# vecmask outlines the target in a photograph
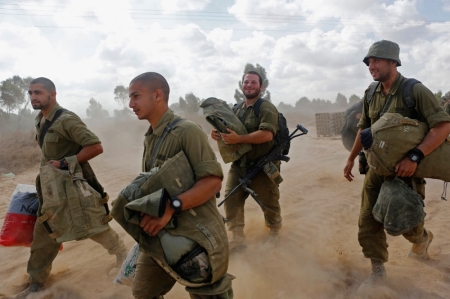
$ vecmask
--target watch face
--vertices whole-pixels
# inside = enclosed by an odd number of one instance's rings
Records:
[[[410,159],[415,162],[418,161],[418,156],[413,154],[413,155],[410,156]]]
[[[173,200],[172,205],[176,208],[181,207],[181,203],[180,200]]]

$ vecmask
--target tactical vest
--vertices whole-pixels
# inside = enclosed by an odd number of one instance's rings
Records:
[[[425,123],[405,117],[397,113],[386,113],[371,126],[373,141],[371,147],[364,151],[370,168],[376,173],[380,175],[395,175],[394,168],[406,155],[408,151],[416,147],[422,142],[429,130],[428,125]],[[447,138],[441,145],[424,158],[418,165],[414,175],[415,177],[439,179],[445,181],[450,181],[450,161],[448,158],[450,155],[450,138]]]
[[[40,168],[40,177],[41,189],[43,200],[38,219],[46,228],[49,233],[50,237],[59,243],[67,241],[85,239],[107,230],[109,226],[107,224],[112,218],[107,213],[104,206],[109,199],[108,195],[104,198],[94,189],[89,185],[83,176],[82,170],[76,159],[76,156],[64,158],[68,164],[68,170],[60,170],[49,164]]]
[[[229,251],[228,253],[227,237],[223,221],[215,205],[215,201],[212,199],[201,205],[191,209],[183,211],[176,219],[177,225],[170,228],[165,228],[168,233],[174,236],[183,236],[191,239],[206,250],[210,262],[212,278],[210,282],[200,283],[193,283],[181,277],[177,273],[166,261],[161,243],[158,237],[153,237],[144,232],[137,222],[134,223],[127,221],[124,213],[125,207],[129,202],[123,193],[124,189],[113,203],[111,214],[114,218],[139,244],[141,250],[152,257],[158,265],[164,269],[171,277],[186,286],[195,287],[207,286],[219,280],[225,276],[227,271]],[[195,183],[195,176],[186,155],[182,151],[165,162],[157,172],[150,176],[148,180],[140,187],[140,193],[146,195],[154,193],[163,188],[172,196],[179,195],[192,187]]]

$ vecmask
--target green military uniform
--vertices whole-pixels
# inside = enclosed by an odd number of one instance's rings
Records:
[[[391,113],[398,113],[406,117],[415,118],[422,122],[426,122],[431,129],[438,123],[450,121],[450,117],[443,110],[434,96],[432,92],[420,83],[416,84],[413,89],[413,95],[416,102],[415,109],[409,109],[405,104],[402,98],[402,91],[401,84],[405,79],[399,72],[387,96],[381,90],[381,83],[377,88],[373,97],[369,105],[366,99],[368,88],[363,99],[363,112],[358,127],[362,129],[368,128],[379,119],[389,97],[392,97],[392,102],[386,112]],[[383,262],[388,262],[388,255],[386,237],[382,223],[376,221],[372,213],[373,208],[377,200],[383,182],[393,177],[384,176],[375,174],[372,170],[369,170],[365,177],[362,195],[361,209],[360,210],[358,239],[366,258]],[[410,231],[402,235],[412,243],[421,243],[427,240],[428,236],[423,221]],[[414,178],[417,192],[425,199],[425,181],[421,178]],[[412,185],[412,178],[401,178],[410,186]]]
[[[213,276],[211,283],[198,288],[193,284],[189,284],[178,277],[167,263],[158,238],[148,238],[140,244],[142,252],[137,262],[136,274],[132,284],[133,297],[138,298],[156,298],[170,291],[177,280],[182,283],[190,286],[186,288],[191,298],[228,299],[233,298],[233,292],[231,286],[231,277],[226,274],[228,266],[228,252],[226,231],[221,217],[215,205],[215,199],[213,198],[207,202],[195,208],[185,211],[177,218],[178,222],[177,228],[167,229],[167,233],[189,237],[208,250],[210,262],[212,266]],[[150,127],[145,137],[142,170],[147,173],[154,167],[161,167],[165,161],[183,151],[188,159],[194,173],[196,181],[209,176],[223,177],[222,170],[208,142],[206,135],[197,124],[186,120],[178,122],[176,126],[165,138],[161,145],[151,166],[150,163],[154,148],[158,139],[163,133],[166,126],[173,121],[180,118],[169,109],[163,116],[155,128]]]
[[[82,147],[99,143],[101,142],[96,135],[92,133],[75,113],[66,111],[54,122],[45,135],[42,147],[41,162],[42,167],[50,160],[58,160],[75,155],[79,152]],[[61,244],[54,241],[49,235],[43,224],[36,222],[33,234],[33,240],[31,244],[31,254],[28,262],[27,271],[30,276],[31,283],[44,283],[48,278],[52,267],[52,263],[56,256],[60,248]],[[106,231],[90,237],[90,239],[102,245],[111,254],[116,254],[126,252],[125,245],[116,232],[109,227]],[[42,112],[37,115],[35,122],[37,131],[36,140],[39,141],[41,129],[44,123],[42,120],[43,116]],[[41,216],[42,199],[41,186],[40,181],[38,176],[36,183],[40,205],[39,206],[38,216]],[[45,120],[45,122],[52,121],[56,111],[62,107],[56,103]]]
[[[252,180],[248,186],[258,194],[258,198],[266,208],[264,212],[265,222],[266,226],[274,230],[279,230],[282,225],[281,210],[279,202],[279,187],[261,170]],[[235,112],[244,124],[249,134],[258,130],[268,130],[276,134],[278,126],[278,112],[275,106],[268,101],[264,101],[260,107],[259,118],[255,116],[253,109],[253,104],[247,107],[245,103]],[[251,163],[269,152],[275,144],[274,139],[272,141],[260,144],[252,144],[252,149],[243,157],[232,164],[229,171],[225,191],[225,196],[239,184],[239,179],[243,179]],[[228,229],[233,232],[242,232],[245,224],[244,213],[244,207],[245,201],[249,194],[241,187],[225,201],[225,207]],[[280,169],[280,160],[273,163]]]

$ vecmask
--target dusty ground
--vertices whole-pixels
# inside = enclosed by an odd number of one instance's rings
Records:
[[[357,238],[357,224],[361,189],[363,178],[354,168],[355,179],[351,184],[344,179],[342,170],[348,154],[339,138],[316,138],[313,122],[303,123],[310,131],[308,135],[296,138],[291,146],[291,162],[282,164],[281,200],[283,224],[279,246],[274,251],[262,248],[262,241],[267,233],[261,211],[250,197],[246,206],[246,233],[249,246],[246,252],[231,256],[229,272],[238,278],[232,283],[236,298],[357,298],[356,289],[370,272],[370,262],[363,257]],[[386,286],[372,291],[364,297],[371,298],[450,298],[450,240],[447,235],[450,228],[450,203],[440,200],[442,182],[428,179],[426,206],[426,227],[434,232],[435,238],[429,250],[431,259],[423,263],[405,257],[411,246],[403,237],[388,237],[390,260],[386,265],[389,278]],[[100,246],[89,240],[64,243],[64,249],[56,258],[48,285],[55,298],[118,298],[133,298],[129,287],[113,284],[107,273],[115,259]],[[139,173],[142,151],[142,136],[146,129],[128,132],[126,128],[120,128],[127,136],[110,135],[102,137],[102,132],[98,133],[103,141],[105,153],[92,161],[93,168],[112,198]],[[21,247],[0,247],[0,294],[8,295],[24,289],[26,283],[26,264],[30,249]],[[0,223],[2,223],[7,209],[10,196],[17,183],[32,184],[38,168],[36,164],[36,168],[12,178],[0,178]],[[183,287],[177,284],[165,299],[189,298]],[[112,226],[125,240],[128,247],[133,246],[133,240],[113,221]],[[223,165],[225,174],[230,165]],[[44,298],[43,294],[32,298]]]

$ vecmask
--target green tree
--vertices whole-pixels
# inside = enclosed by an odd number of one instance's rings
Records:
[[[32,114],[32,112],[26,108],[30,102],[28,99],[28,92],[29,84],[34,79],[30,77],[22,78],[16,75],[11,78],[6,79],[0,83],[0,106],[7,108],[5,113],[10,114],[17,110],[18,122],[18,128],[20,129],[21,120],[23,116],[28,116]]]
[[[293,110],[293,106],[290,104],[285,104],[284,102],[280,102],[277,107],[277,110],[283,112],[288,112]]]
[[[101,104],[93,98],[92,97],[89,101],[89,105],[87,109],[86,110],[86,114],[88,118],[95,119],[104,119],[109,117],[109,113],[107,110],[103,109]]]
[[[122,85],[117,85],[114,90],[114,95],[115,95],[114,99],[119,103],[125,106],[126,108],[129,100],[129,88]]]
[[[440,90],[438,90],[438,92],[434,94],[435,98],[437,99],[439,103],[441,103],[443,99],[442,98],[442,91]]]
[[[133,119],[133,112],[128,107],[124,107],[124,108],[119,110],[115,109],[114,108],[113,114],[114,112],[114,118],[120,121],[123,121]]]
[[[295,108],[298,109],[305,109],[310,108],[311,104],[311,102],[308,98],[304,96],[305,97],[301,97],[295,104]]]
[[[199,104],[200,106],[201,101],[200,97],[195,96],[192,92],[185,95],[185,98],[181,97],[180,96],[179,102],[179,106],[182,111],[186,114],[197,114],[200,109]]]
[[[259,73],[261,75],[262,79],[262,84],[263,88],[261,93],[261,97],[267,101],[271,101],[270,92],[266,89],[269,85],[265,68],[258,64],[254,65],[248,62],[244,68],[243,75],[249,71],[255,71]],[[241,79],[238,83],[239,85],[239,89],[237,89],[236,88],[234,97],[237,103],[239,103],[243,101],[244,100],[244,96],[242,92],[242,83]]]
[[[336,106],[340,107],[341,108],[346,108],[348,105],[347,99],[343,94],[339,93],[338,93],[336,97],[336,101],[335,102]]]
[[[361,99],[361,98],[354,94],[350,96],[349,99],[349,105],[352,105],[360,101]]]

